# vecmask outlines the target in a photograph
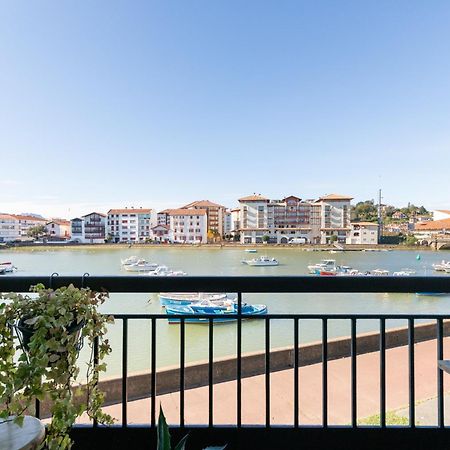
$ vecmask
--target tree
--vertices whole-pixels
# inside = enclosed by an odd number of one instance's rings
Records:
[[[271,238],[267,235],[263,235],[262,240],[264,243],[268,243],[270,239]]]
[[[47,235],[47,230],[45,226],[43,225],[36,225],[38,226],[30,227],[27,232],[27,236],[37,239],[39,238]]]
[[[364,221],[375,222],[377,221],[378,209],[375,205],[373,200],[365,200],[367,201],[357,203],[353,208],[351,214],[353,220]]]
[[[331,235],[329,239],[330,243],[335,242],[339,239],[338,238],[336,235]]]

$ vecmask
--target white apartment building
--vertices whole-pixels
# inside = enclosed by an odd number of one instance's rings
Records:
[[[85,215],[80,218],[75,218],[71,220],[71,242],[97,244],[104,243],[106,236],[106,215],[95,212]]]
[[[354,222],[350,224],[351,229],[346,241],[347,244],[372,245],[378,244],[378,232],[379,228],[377,223],[369,222]]]
[[[18,221],[20,234],[20,238],[29,238],[28,233],[31,228],[38,226],[45,226],[49,220],[43,218],[30,215],[13,215]]]
[[[71,235],[71,222],[66,220],[60,219],[54,219],[47,223],[46,226],[47,232],[50,238],[63,239],[70,239]]]
[[[224,236],[228,236],[231,234],[232,228],[232,214],[230,210],[225,210],[223,214],[223,234]]]
[[[20,238],[20,233],[19,222],[15,216],[7,214],[0,214],[0,243],[4,243],[16,240]]]
[[[173,234],[173,239],[175,242],[190,243],[207,243],[208,222],[206,209],[188,209],[182,208],[178,209],[166,210],[165,214],[167,214],[169,222],[169,227]]]
[[[187,205],[181,207],[181,209],[198,209],[206,211],[207,219],[207,230],[215,234],[216,236],[223,237],[224,233],[224,219],[226,207],[215,203],[208,200],[201,200],[199,201],[195,201]]]
[[[107,234],[113,242],[143,242],[153,237],[152,233],[152,229],[157,223],[157,218],[156,214],[152,209],[136,208],[125,208],[123,209],[112,209],[108,211],[107,220]]]
[[[322,197],[317,200],[303,200],[295,196],[289,196],[281,200],[270,200],[260,195],[255,194],[239,199],[239,219],[235,211],[232,219],[233,225],[238,227],[241,243],[261,243],[265,235],[269,236],[269,242],[276,243],[287,243],[294,238],[303,238],[307,243],[327,244],[335,239],[339,242],[345,243],[347,236],[350,231],[350,205],[351,197],[333,194]],[[336,234],[336,238],[331,237]]]
[[[450,219],[450,210],[436,210],[434,211],[433,212],[433,221],[443,220],[446,219]]]

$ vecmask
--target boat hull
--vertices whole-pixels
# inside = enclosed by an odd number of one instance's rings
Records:
[[[195,295],[189,294],[180,294],[162,293],[159,295],[160,305],[164,307],[169,306],[185,306],[203,300],[208,300],[213,302],[218,301],[223,301],[227,299],[227,294],[199,294]]]

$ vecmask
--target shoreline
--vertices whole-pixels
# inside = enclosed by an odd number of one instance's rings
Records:
[[[417,246],[395,245],[380,244],[368,246],[351,244],[346,244],[343,250],[328,246],[319,244],[313,245],[301,244],[297,245],[281,244],[243,244],[239,243],[207,244],[146,244],[142,243],[128,244],[64,244],[57,243],[35,244],[16,244],[12,246],[4,245],[0,247],[0,251],[37,251],[45,249],[57,250],[58,249],[64,250],[68,249],[75,250],[79,249],[84,250],[103,249],[112,250],[145,249],[196,249],[201,250],[216,249],[221,250],[241,248],[242,250],[249,249],[264,250],[262,249],[301,251],[308,252],[330,252],[338,254],[348,252],[359,252],[404,251],[433,252],[438,251],[431,247],[427,246]]]

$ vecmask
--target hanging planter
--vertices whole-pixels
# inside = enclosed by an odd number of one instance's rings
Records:
[[[92,419],[104,424],[112,424],[112,418],[102,412],[103,394],[97,387],[100,372],[107,370],[103,359],[112,351],[105,336],[108,323],[112,322],[111,317],[98,313],[98,308],[107,298],[109,294],[94,292],[88,289],[78,289],[72,285],[54,290],[38,285],[31,288],[31,295],[9,294],[0,295],[0,406],[0,418],[15,417],[15,421],[20,423],[26,411],[32,410],[35,399],[49,402],[52,419],[47,428],[47,433],[44,445],[50,450],[58,450],[69,449],[72,444],[69,435],[70,428],[79,416],[85,413]],[[80,370],[77,364],[78,355],[84,340],[90,348],[88,361],[82,366],[88,369],[83,371],[84,380],[77,380]],[[94,355],[94,342],[98,342],[98,353]]]

